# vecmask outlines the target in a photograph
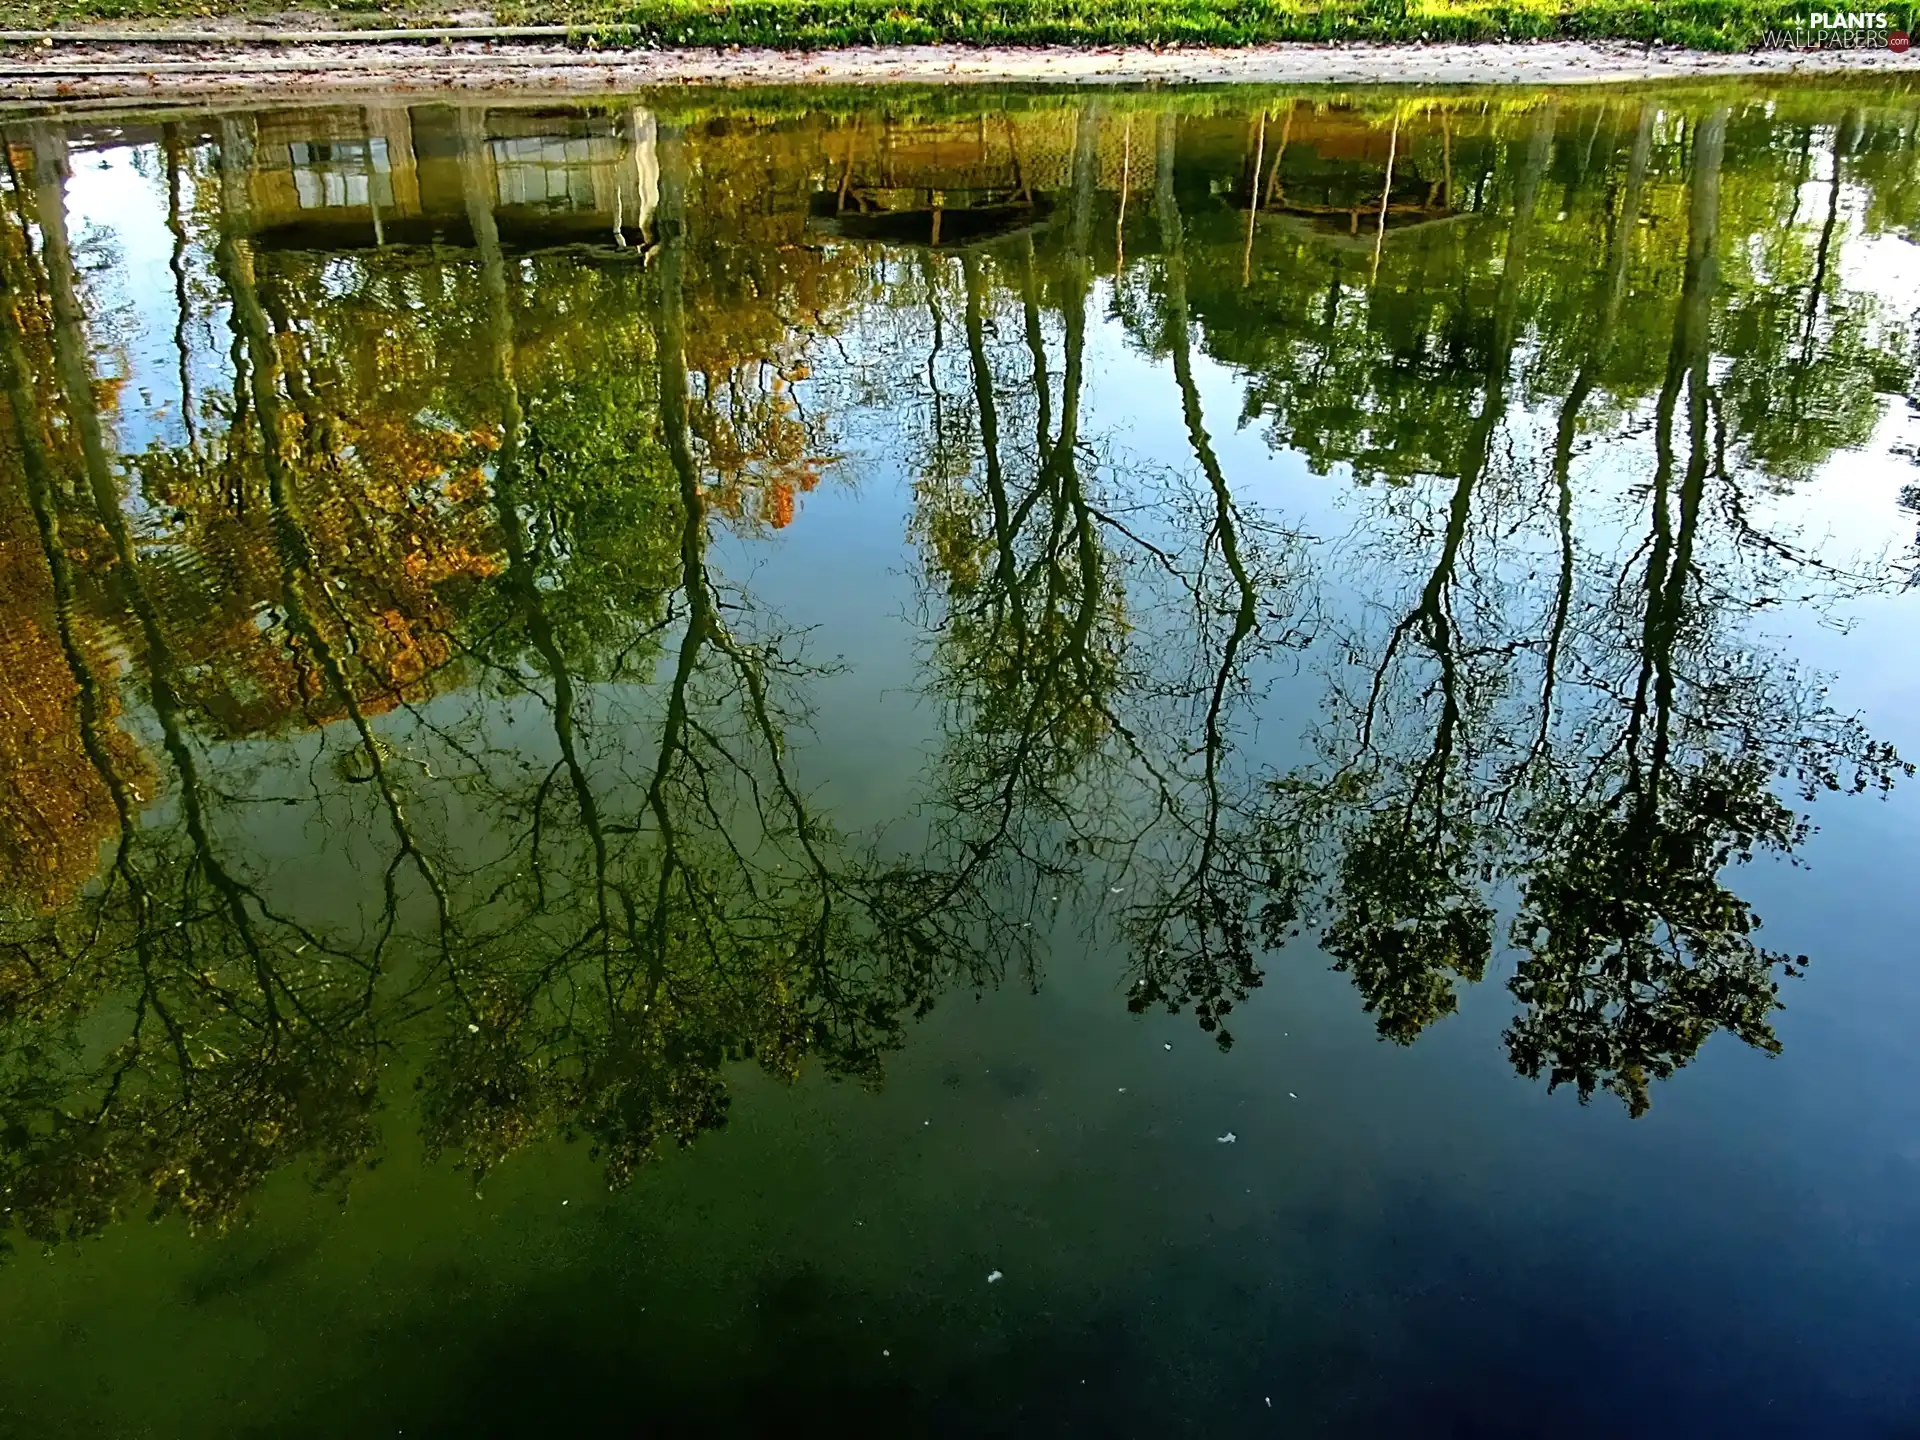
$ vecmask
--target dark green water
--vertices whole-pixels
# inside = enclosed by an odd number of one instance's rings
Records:
[[[1909,1435],[1920,1432],[1920,974],[1916,545],[1920,98],[1890,86],[1581,93],[668,95],[579,107],[428,104],[6,120],[0,240],[0,1428],[8,1436],[895,1434]]]

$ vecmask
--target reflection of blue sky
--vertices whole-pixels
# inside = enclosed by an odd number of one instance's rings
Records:
[[[74,153],[68,192],[69,223],[77,245],[96,233],[108,238],[119,259],[111,271],[92,271],[87,278],[91,303],[115,317],[113,326],[95,334],[96,346],[110,346],[124,354],[129,383],[115,422],[117,439],[123,449],[138,452],[156,440],[171,444],[184,442],[174,330],[178,318],[174,279],[169,263],[173,242],[168,225],[164,162],[157,148]],[[196,374],[219,375],[208,352],[207,316],[188,329]],[[207,255],[190,230],[189,271],[203,271]],[[183,176],[183,205],[190,203],[191,188]]]

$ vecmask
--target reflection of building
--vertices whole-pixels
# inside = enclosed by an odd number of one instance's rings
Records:
[[[276,247],[330,249],[397,244],[472,244],[468,215],[462,113],[446,106],[384,106],[268,112],[259,123],[250,187],[251,228],[262,244]],[[584,242],[624,248],[642,240],[658,199],[653,117],[636,107],[611,114],[511,109],[486,111],[475,126],[485,141],[474,156],[504,242],[521,249]]]
[[[397,218],[420,214],[419,191],[407,113],[403,107],[386,107],[268,112],[262,119],[256,140],[249,192],[254,226],[267,231],[292,219],[346,233],[362,231],[368,244],[384,242],[386,226]]]

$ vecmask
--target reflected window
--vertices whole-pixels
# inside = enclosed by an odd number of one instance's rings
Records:
[[[392,207],[394,202],[387,143],[384,138],[293,142],[288,148],[298,202],[301,209]]]
[[[500,206],[590,211],[596,204],[596,169],[617,161],[618,149],[604,137],[565,137],[548,136],[493,139],[488,143],[494,164]]]

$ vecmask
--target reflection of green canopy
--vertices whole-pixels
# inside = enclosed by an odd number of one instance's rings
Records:
[[[840,193],[820,191],[813,198],[808,229],[845,240],[921,246],[942,250],[970,248],[1039,229],[1051,217],[1053,206],[1047,198],[1030,192],[1001,189],[931,189],[926,187],[856,188]]]

